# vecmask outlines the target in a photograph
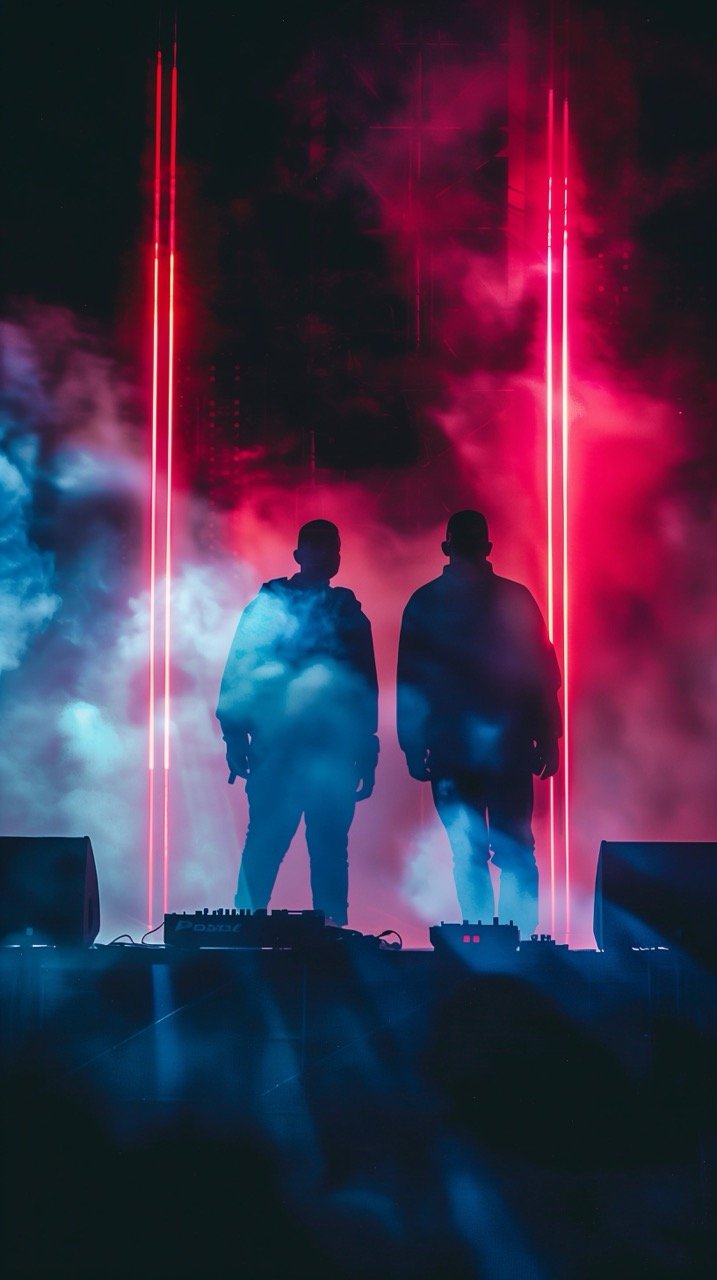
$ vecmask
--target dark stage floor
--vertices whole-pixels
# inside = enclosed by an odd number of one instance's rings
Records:
[[[324,951],[182,951],[158,946],[82,950],[0,948],[4,1090],[4,1260],[11,1276],[329,1276],[492,1277],[703,1276],[712,1272],[717,1214],[716,1141],[717,983],[705,970],[671,952],[634,952],[613,960],[599,953],[536,949],[481,971],[429,952],[383,952],[358,942]]]

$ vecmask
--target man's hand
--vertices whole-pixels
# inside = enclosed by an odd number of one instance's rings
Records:
[[[376,735],[371,735],[363,744],[356,761],[357,777],[356,801],[364,800],[372,794],[375,782],[375,775],[379,752],[379,742]]]
[[[556,775],[559,765],[559,747],[557,738],[551,738],[544,741],[536,741],[534,748],[534,757],[532,769],[533,774],[543,780]]]
[[[230,775],[228,781],[232,784],[237,776],[246,779],[249,774],[249,742],[248,735],[239,735],[227,743],[226,759]]]
[[[369,798],[373,791],[375,782],[375,768],[366,767],[359,776],[357,780],[357,788],[355,798],[357,802]]]
[[[430,780],[431,775],[428,760],[428,751],[425,749],[421,751],[406,752],[406,760],[407,766],[410,776],[419,781],[425,781]]]

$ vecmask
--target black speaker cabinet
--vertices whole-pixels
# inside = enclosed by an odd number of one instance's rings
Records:
[[[717,960],[717,842],[613,842],[603,841],[600,846],[597,868],[594,911],[594,934],[598,947],[607,952],[632,948],[661,946],[676,947],[700,960]]]
[[[89,946],[96,938],[100,925],[99,894],[95,860],[89,837],[6,837],[0,837],[0,944],[27,943]]]

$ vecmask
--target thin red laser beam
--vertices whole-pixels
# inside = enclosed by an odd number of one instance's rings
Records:
[[[170,142],[169,167],[169,268],[168,337],[167,424],[166,522],[165,537],[165,606],[164,629],[164,750],[163,754],[164,774],[163,838],[163,912],[168,912],[169,841],[169,787],[171,708],[170,699],[171,639],[172,529],[173,449],[175,288],[176,212],[177,79],[177,45],[175,32],[171,86]]]
[[[546,256],[546,488],[547,523],[547,622],[550,641],[554,641],[554,622],[553,491],[554,480],[553,467],[553,379],[554,375],[553,356],[553,252],[552,241],[554,145],[553,141],[554,121],[554,95],[551,87],[548,93],[547,126],[547,233]],[[556,899],[555,868],[556,853],[555,779],[551,778],[549,784],[550,905],[550,934],[555,937]]]
[[[563,101],[563,231],[562,254],[562,339],[561,362],[561,426],[562,448],[562,484],[563,646],[564,730],[564,765],[563,770],[564,794],[565,905],[565,924],[566,942],[570,937],[570,822],[569,793],[570,763],[570,718],[569,623],[570,615],[569,570],[569,379],[568,284],[568,185],[569,115],[567,95]]]
[[[162,88],[162,58],[158,49],[155,79],[155,145],[153,243],[153,316],[151,458],[150,567],[149,638],[148,751],[148,833],[147,856],[147,927],[153,927],[154,891],[155,765],[156,661],[156,587],[157,533],[157,484],[159,365],[159,250],[160,228]]]
[[[547,215],[546,292],[546,488],[547,512],[547,540],[548,562],[547,568],[548,618],[548,630],[551,643],[554,637],[554,572],[553,549],[553,263],[552,233],[553,177],[554,158],[553,154],[554,104],[552,88],[548,95],[548,178]]]

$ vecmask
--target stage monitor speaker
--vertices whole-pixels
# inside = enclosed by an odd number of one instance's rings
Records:
[[[90,945],[96,937],[100,926],[99,892],[94,855],[89,837],[20,837],[0,836],[0,944],[32,943],[55,945]]]
[[[615,842],[603,841],[600,846],[596,877],[594,912],[594,934],[598,947],[607,952],[658,946],[677,948],[699,960],[714,962],[717,958],[717,842]]]

